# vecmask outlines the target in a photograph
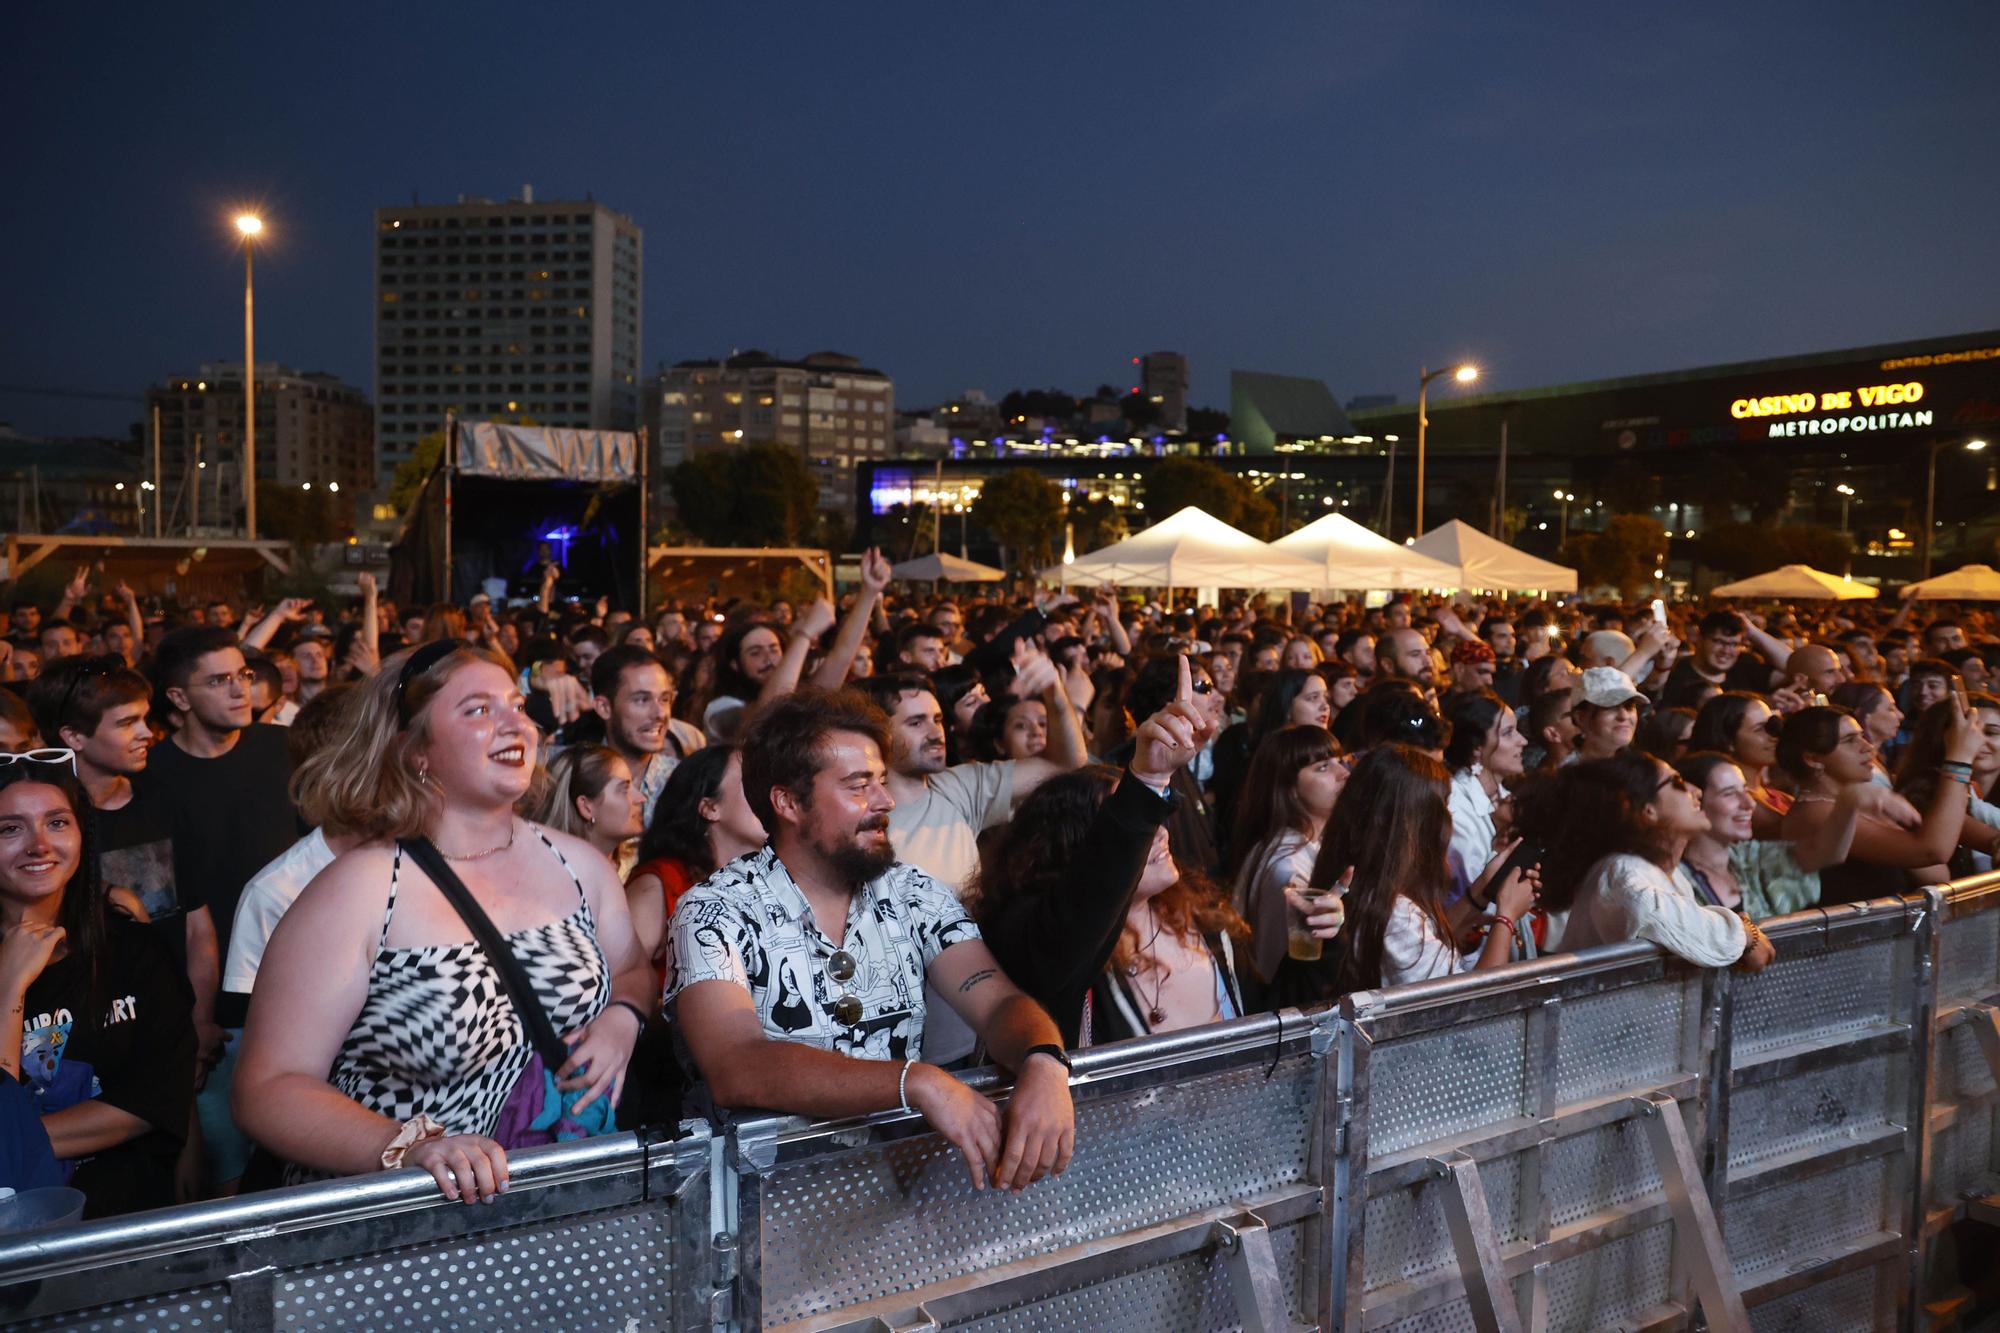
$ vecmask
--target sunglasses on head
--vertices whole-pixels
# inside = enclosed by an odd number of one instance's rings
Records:
[[[73,777],[77,775],[75,752],[67,748],[46,747],[15,753],[0,752],[0,768],[19,763],[54,764],[67,764],[71,769]]]

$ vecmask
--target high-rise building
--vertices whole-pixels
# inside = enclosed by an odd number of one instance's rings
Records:
[[[854,465],[892,456],[896,418],[893,381],[883,372],[863,366],[855,357],[824,351],[793,362],[752,349],[721,359],[683,361],[661,372],[656,380],[659,475],[698,453],[763,442],[783,443],[801,450],[819,485],[821,512],[852,513]]]
[[[1144,394],[1161,409],[1160,427],[1167,430],[1185,431],[1187,423],[1189,375],[1187,358],[1181,353],[1165,351],[1146,354],[1142,359],[1141,380]]]
[[[518,200],[461,199],[457,204],[386,207],[376,210],[376,357],[379,472],[384,482],[423,436],[441,430],[448,410],[470,419],[524,419],[539,425],[631,430],[638,424],[640,389],[642,231],[632,220],[596,202],[537,202],[526,187]]]
[[[357,495],[376,484],[375,416],[364,391],[323,372],[303,372],[275,363],[256,364],[256,469],[260,481],[288,487],[329,485]],[[228,525],[242,510],[243,388],[241,361],[203,364],[195,373],[172,376],[148,390],[148,408],[159,408],[162,490],[171,509],[178,506],[184,522],[189,508],[188,488],[198,477],[202,484],[199,512],[204,523]],[[150,456],[142,469],[150,477]]]

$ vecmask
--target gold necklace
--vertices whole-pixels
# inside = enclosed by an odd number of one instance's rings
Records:
[[[504,842],[476,852],[464,854],[454,854],[440,847],[439,851],[447,860],[465,862],[478,860],[508,850],[514,844],[516,828],[514,822],[510,821],[509,832]]]

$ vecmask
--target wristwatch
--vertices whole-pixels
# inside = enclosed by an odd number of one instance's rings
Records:
[[[1054,1044],[1043,1044],[1032,1047],[1024,1053],[1022,1062],[1024,1066],[1027,1058],[1038,1054],[1047,1055],[1061,1064],[1067,1073],[1073,1073],[1073,1066],[1069,1055],[1061,1046]]]

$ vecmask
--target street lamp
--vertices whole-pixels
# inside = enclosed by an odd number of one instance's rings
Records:
[[[247,212],[235,217],[235,225],[243,240],[245,269],[244,294],[244,467],[246,537],[254,541],[256,535],[254,380],[254,330],[252,257],[255,240],[263,230],[262,218]]]
[[[1478,368],[1468,363],[1431,371],[1420,366],[1420,386],[1417,410],[1417,464],[1415,522],[1416,535],[1421,536],[1424,531],[1426,444],[1426,421],[1425,407],[1428,385],[1435,379],[1448,375],[1461,384],[1473,382],[1478,376]]]
[[[1553,493],[1553,497],[1561,502],[1561,522],[1559,532],[1559,542],[1558,551],[1566,544],[1567,536],[1568,508],[1569,504],[1576,500],[1576,495],[1557,488]]]
[[[1923,531],[1921,578],[1928,579],[1931,573],[1935,522],[1934,511],[1936,468],[1939,452],[1952,442],[1948,440],[1932,442],[1928,447],[1926,504]],[[1967,452],[1979,452],[1988,448],[1985,439],[1972,439],[1964,442],[1963,447]]]
[[[1856,495],[1854,488],[1849,485],[1844,483],[1837,485],[1836,490],[1842,497],[1842,509],[1841,530],[1844,535],[1849,532],[1849,510],[1851,502]]]

